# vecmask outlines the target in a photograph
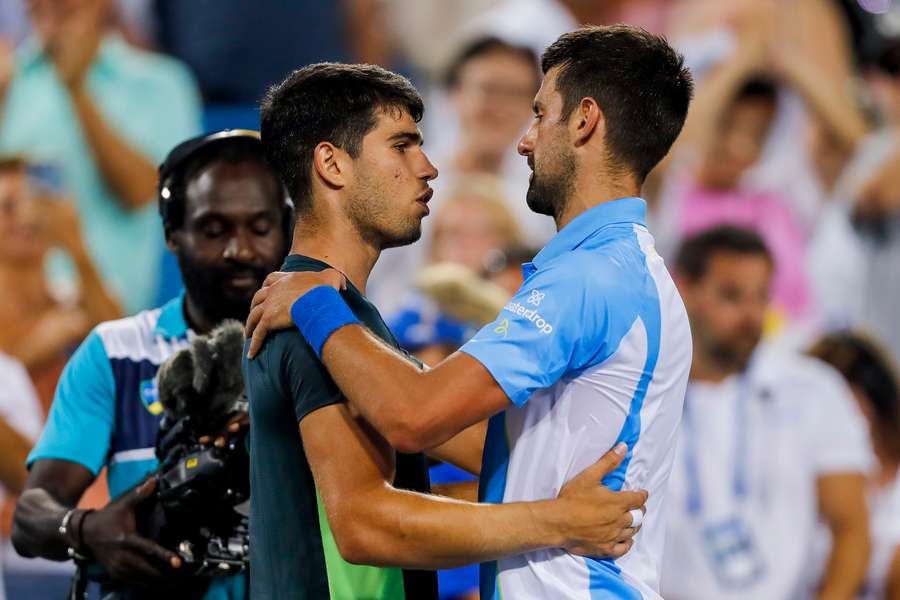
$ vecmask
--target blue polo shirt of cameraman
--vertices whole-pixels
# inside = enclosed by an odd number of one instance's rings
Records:
[[[91,332],[66,365],[58,384],[44,431],[27,459],[28,467],[40,459],[58,459],[80,464],[96,476],[106,465],[110,498],[114,498],[137,484],[157,467],[155,445],[162,414],[162,407],[158,400],[156,374],[161,364],[178,351],[187,347],[194,336],[184,318],[184,293],[159,308],[141,312],[134,316],[100,324]],[[215,579],[205,596],[205,600],[239,600],[244,598],[243,576]]]

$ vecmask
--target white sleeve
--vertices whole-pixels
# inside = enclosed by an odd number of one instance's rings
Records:
[[[10,426],[32,442],[36,440],[40,434],[43,422],[42,410],[36,392],[25,368],[17,361],[0,354],[0,417],[7,422]]]
[[[848,387],[841,376],[829,366],[817,364],[811,366],[808,379],[810,410],[809,428],[813,463],[818,475],[852,472],[869,472],[875,465],[868,427]]]

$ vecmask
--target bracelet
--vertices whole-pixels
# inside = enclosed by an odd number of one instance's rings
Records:
[[[92,509],[84,510],[73,508],[66,512],[58,528],[59,533],[67,544],[73,542],[67,548],[67,555],[71,558],[77,560],[86,560],[87,558],[82,551],[84,545],[82,527],[85,518],[89,513],[94,512]]]
[[[337,329],[350,324],[359,324],[360,322],[343,300],[339,292],[332,287],[323,285],[314,288],[296,300],[291,307],[291,317],[296,325],[316,354],[321,359],[322,348],[327,340]]]
[[[63,538],[67,537],[69,530],[69,525],[72,517],[78,508],[74,508],[67,511],[63,517],[59,526],[58,527],[58,531]]]

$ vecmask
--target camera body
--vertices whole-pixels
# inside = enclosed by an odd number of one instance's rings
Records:
[[[244,569],[249,561],[248,509],[249,505],[249,458],[246,448],[246,429],[229,437],[223,447],[199,444],[199,432],[188,415],[168,424],[164,419],[156,449],[160,465],[155,474],[158,483],[156,496],[144,505],[138,517],[139,527],[142,534],[180,555],[187,573],[201,577],[235,574]]]

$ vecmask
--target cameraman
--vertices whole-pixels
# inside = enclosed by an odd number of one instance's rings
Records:
[[[177,351],[188,346],[192,334],[205,334],[226,317],[245,321],[252,297],[268,273],[280,266],[288,247],[293,210],[277,177],[264,162],[258,133],[235,129],[192,139],[174,148],[160,168],[159,201],[168,246],[176,256],[184,279],[185,293],[159,308],[97,326],[70,360],[60,380],[45,430],[28,459],[29,477],[15,513],[12,537],[16,550],[23,556],[65,560],[78,554],[101,564],[113,582],[103,592],[128,597],[130,590],[160,587],[183,566],[175,553],[138,534],[134,512],[139,503],[154,494],[155,480],[144,478],[158,466],[154,451],[162,409],[158,401],[155,377],[158,367]],[[111,503],[97,511],[76,509],[79,498],[106,465]],[[241,577],[216,579],[203,597],[216,600],[243,598],[245,585]]]

